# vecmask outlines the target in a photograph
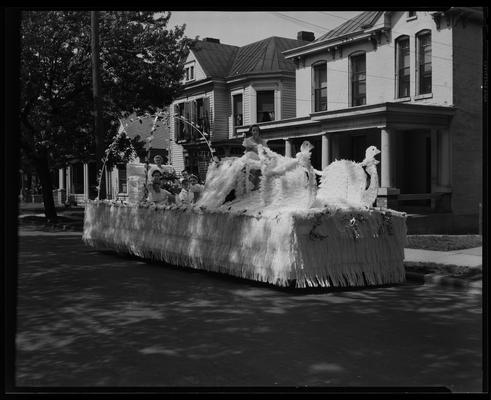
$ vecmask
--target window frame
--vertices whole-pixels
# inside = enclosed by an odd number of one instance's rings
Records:
[[[395,41],[395,98],[400,99],[407,98],[411,96],[411,90],[410,77],[411,73],[410,48],[410,37],[407,35],[400,35]],[[407,94],[402,96],[401,91],[401,70],[405,69],[407,73],[403,75],[407,78]],[[401,42],[407,42],[406,54],[408,62],[408,64],[401,68],[401,58],[403,58],[401,54],[402,47],[401,46]]]
[[[117,171],[118,183],[118,195],[124,194],[128,194],[128,183],[127,168],[125,164],[117,164],[116,168],[118,172]],[[124,192],[122,189],[122,185],[125,185],[126,190]],[[121,179],[122,174],[124,171],[124,179]]]
[[[328,111],[328,95],[327,91],[328,86],[327,79],[327,60],[321,60],[311,65],[312,73],[312,111],[315,112]],[[321,68],[325,68],[323,72],[325,72],[325,87],[322,87],[323,82],[317,78],[319,72]],[[321,95],[323,90],[325,91],[325,96]],[[321,109],[323,104],[325,104],[325,108]],[[323,103],[322,100],[325,97],[325,101]],[[320,87],[317,87],[318,82]]]
[[[415,11],[407,11],[406,17],[406,21],[409,21],[417,19],[417,12]]]
[[[432,68],[432,33],[430,29],[425,29],[415,34],[415,42],[416,50],[415,54],[416,60],[416,95],[427,95],[432,94],[433,77]],[[422,73],[422,66],[426,66],[428,65],[430,66],[429,71],[429,91],[423,91],[422,89],[424,85],[423,79],[425,78],[428,79],[428,76],[424,77]],[[426,37],[430,37],[428,43],[423,49],[422,46],[422,38]],[[421,63],[422,59],[425,60],[426,50],[429,46],[429,63],[428,61]]]
[[[233,128],[240,127],[244,126],[244,96],[242,92],[241,92],[230,95],[232,96],[232,126]],[[241,99],[240,102],[241,106],[240,113],[237,113],[236,106],[236,102],[235,100],[239,95]],[[240,115],[241,123],[240,125],[236,123],[236,115]]]
[[[260,90],[256,90],[256,111],[255,109],[256,117],[256,121],[257,123],[266,122],[271,122],[276,120],[275,110],[276,106],[275,101],[275,97],[276,91],[273,89],[258,89]],[[266,121],[259,120],[259,94],[262,93],[266,93],[264,92],[268,92],[272,93],[273,104],[273,108],[272,115],[273,113],[273,118]],[[261,113],[265,113],[265,111],[261,111]]]
[[[349,101],[350,107],[355,107],[362,106],[367,104],[367,73],[366,52],[362,51],[363,52],[355,52],[349,56],[349,82],[350,88],[349,92],[350,96]],[[355,88],[358,87],[358,93],[361,81],[363,83],[365,88],[364,97],[364,102],[361,104],[355,104],[355,99],[363,98],[360,96],[355,96]],[[354,60],[362,57],[364,58],[364,66],[365,64],[364,72],[354,72]],[[364,79],[359,79],[355,80],[355,75],[364,75]],[[356,81],[356,86],[354,85]]]

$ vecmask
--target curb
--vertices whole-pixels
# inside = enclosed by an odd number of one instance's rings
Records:
[[[482,279],[472,280],[472,281],[456,278],[451,277],[439,274],[427,274],[412,272],[406,272],[406,280],[410,281],[414,281],[430,285],[447,287],[464,288],[469,288],[475,289],[482,290]]]

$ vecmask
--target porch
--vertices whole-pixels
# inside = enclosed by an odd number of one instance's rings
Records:
[[[451,179],[451,133],[449,126],[455,108],[448,107],[395,103],[385,103],[375,105],[355,107],[350,109],[312,113],[309,119],[301,118],[261,124],[262,136],[268,140],[268,144],[283,150],[284,155],[294,157],[304,139],[310,141],[314,146],[312,153],[312,164],[317,169],[323,169],[333,161],[341,159],[349,159],[360,162],[365,156],[365,149],[373,144],[381,150],[379,174],[380,189],[378,194],[377,205],[411,213],[451,213],[452,184]]]

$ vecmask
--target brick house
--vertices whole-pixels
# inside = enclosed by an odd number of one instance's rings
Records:
[[[421,212],[434,217],[431,223],[433,231],[452,232],[478,232],[479,205],[482,201],[482,95],[483,43],[482,12],[481,8],[453,7],[443,12],[370,11],[361,13],[310,43],[284,51],[285,58],[296,63],[296,114],[294,118],[283,117],[278,121],[260,123],[263,136],[273,143],[283,142],[285,154],[293,157],[303,140],[310,140],[315,147],[312,158],[313,166],[320,169],[336,159],[346,158],[362,161],[366,147],[376,145],[381,151],[379,205],[407,211]],[[237,129],[238,135],[246,130],[248,126]],[[419,226],[420,233],[428,230],[423,226]]]
[[[253,123],[278,120],[295,117],[295,66],[293,61],[284,59],[283,51],[304,45],[313,39],[312,35],[303,36],[299,33],[298,40],[279,37],[272,37],[240,47],[220,43],[218,39],[208,38],[199,41],[192,47],[185,63],[184,93],[171,104],[171,143],[172,163],[177,171],[187,168],[204,179],[211,156],[202,136],[192,127],[181,119],[192,121],[200,130],[204,132],[219,156],[241,154],[241,140],[237,134],[239,128]]]

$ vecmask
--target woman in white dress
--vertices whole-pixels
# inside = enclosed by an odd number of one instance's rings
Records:
[[[255,124],[250,127],[242,144],[245,149],[244,156],[248,159],[259,161],[258,150],[259,145],[267,148],[267,141],[261,138],[260,133],[260,129],[258,125]],[[252,190],[257,190],[259,187],[261,173],[260,168],[260,164],[258,163],[257,167],[253,167],[253,162],[249,164],[249,171],[245,170],[252,185]]]
[[[161,177],[162,175],[159,169],[154,166],[149,172],[150,181],[147,185],[148,195],[147,201],[162,204],[167,204],[172,196],[172,194],[161,187]]]

